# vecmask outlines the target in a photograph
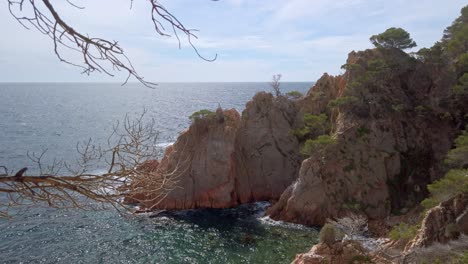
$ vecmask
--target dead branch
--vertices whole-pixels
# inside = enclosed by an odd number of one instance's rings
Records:
[[[280,74],[276,74],[272,76],[272,81],[269,83],[273,90],[275,94],[275,96],[279,96],[281,95],[280,84],[281,84],[280,82],[282,75]]]
[[[43,150],[40,154],[28,153],[28,157],[36,164],[39,174],[35,176],[25,175],[27,168],[20,169],[15,175],[9,175],[6,167],[2,166],[6,173],[0,179],[0,192],[6,195],[6,202],[0,201],[0,217],[6,217],[10,208],[28,205],[43,205],[58,208],[98,209],[110,205],[121,211],[130,209],[123,199],[131,198],[134,202],[153,205],[165,198],[170,191],[177,187],[178,177],[183,171],[182,162],[178,162],[175,167],[165,170],[153,166],[148,169],[142,169],[159,157],[161,152],[156,143],[158,135],[155,125],[154,119],[145,120],[146,109],[142,114],[135,119],[131,119],[127,114],[123,121],[114,126],[113,132],[109,138],[105,148],[93,145],[91,138],[87,141],[77,145],[78,159],[72,164],[54,160],[51,165],[45,166],[43,160],[47,150]],[[106,173],[102,174],[93,172],[102,161],[107,164]],[[64,174],[59,172],[66,170]]]
[[[129,59],[125,54],[123,49],[118,42],[89,36],[74,29],[72,25],[64,21],[53,5],[50,0],[43,0],[39,1],[31,0],[8,0],[8,5],[11,15],[23,26],[27,29],[33,28],[46,35],[52,40],[55,54],[60,61],[70,65],[75,66],[81,69],[83,74],[89,75],[93,72],[99,72],[110,76],[114,76],[113,71],[122,71],[127,73],[127,77],[123,84],[127,83],[130,77],[136,78],[139,82],[148,87],[154,88],[157,84],[145,80],[135,69]],[[170,12],[157,0],[148,0],[151,12],[152,22],[157,33],[161,36],[175,36],[179,43],[179,49],[181,46],[181,40],[179,36],[185,36],[189,44],[200,58],[207,61],[214,61],[218,55],[211,59],[206,58],[201,55],[191,40],[198,37],[194,34],[197,30],[187,28]],[[67,59],[64,54],[63,49],[78,53],[83,61],[78,62]],[[83,9],[85,7],[78,6],[69,0],[66,1],[74,8]],[[170,29],[172,33],[171,35],[166,28]],[[131,8],[133,4],[133,0],[131,0]]]

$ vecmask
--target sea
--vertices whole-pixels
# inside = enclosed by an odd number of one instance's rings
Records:
[[[12,219],[0,218],[0,263],[204,263],[290,263],[296,254],[308,251],[317,241],[318,234],[316,228],[274,221],[263,215],[269,202],[260,202],[229,209],[203,209],[155,214],[122,214],[113,209],[90,211],[57,209],[38,205],[12,209]],[[154,118],[158,133],[158,145],[162,150],[176,140],[179,133],[190,125],[189,115],[201,109],[215,110],[219,106],[226,109],[233,108],[241,112],[249,100],[259,91],[272,91],[268,83],[160,83],[154,90],[135,83],[130,83],[123,86],[117,83],[0,83],[0,166],[5,166],[10,174],[26,166],[30,175],[37,173],[38,169],[28,156],[44,153],[43,164],[52,164],[55,159],[71,163],[78,159],[77,144],[91,140],[95,145],[105,144],[117,122],[126,116],[137,117],[146,111],[145,118]],[[306,94],[313,82],[283,82],[280,87],[283,93],[295,90]],[[96,171],[105,169],[105,164],[97,164]],[[4,173],[0,167],[0,174]]]

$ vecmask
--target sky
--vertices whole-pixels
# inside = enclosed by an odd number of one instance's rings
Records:
[[[341,73],[340,66],[344,64],[350,51],[372,48],[369,37],[382,32],[391,27],[401,27],[409,32],[418,45],[417,49],[431,46],[441,38],[443,30],[460,14],[460,9],[466,4],[466,0],[290,0],[163,0],[159,1],[188,28],[198,29],[198,39],[193,42],[205,58],[217,57],[216,61],[208,62],[199,58],[182,38],[181,49],[174,37],[162,37],[155,33],[152,23],[149,1],[135,0],[130,10],[130,0],[71,0],[75,5],[86,7],[82,9],[74,8],[63,0],[51,0],[63,19],[76,30],[92,37],[98,37],[118,41],[136,69],[147,81],[162,82],[218,82],[269,81],[273,74],[281,73],[284,81],[315,81],[325,72],[335,75]],[[0,82],[124,82],[126,75],[117,72],[113,78],[100,73],[93,73],[89,76],[81,73],[80,69],[60,62],[54,53],[51,40],[37,31],[25,29],[9,14],[7,1],[0,1]],[[77,56],[70,54],[69,58],[80,60]]]

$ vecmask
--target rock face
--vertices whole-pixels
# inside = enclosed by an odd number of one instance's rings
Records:
[[[468,234],[468,194],[461,194],[461,195],[454,197],[447,201],[440,204],[440,205],[433,208],[428,211],[416,236],[407,246],[405,250],[408,251],[414,248],[423,247],[427,247],[437,242],[440,243],[446,243],[451,240],[456,239],[462,234]]]
[[[235,145],[236,162],[235,169],[238,199],[240,203],[265,200],[278,199],[284,190],[296,179],[300,164],[299,145],[297,139],[291,135],[291,130],[294,125],[297,112],[296,108],[291,101],[284,97],[274,97],[270,94],[262,92],[254,96],[253,100],[246,104],[246,108],[242,115],[243,119],[237,134]]]
[[[270,94],[264,93],[259,93],[248,103],[241,119],[239,113],[234,109],[223,111],[219,108],[215,115],[195,120],[191,126],[179,136],[175,144],[167,149],[165,154],[158,167],[161,175],[169,175],[176,180],[176,188],[165,194],[165,198],[152,201],[143,204],[145,208],[160,209],[224,208],[250,202],[268,200],[278,200],[284,189],[295,180],[300,164],[299,148],[297,139],[290,134],[297,112],[293,103],[285,98],[281,97],[274,97]],[[160,191],[156,191],[152,197],[162,197]]]
[[[336,264],[363,263],[367,263],[365,257],[367,252],[359,243],[352,241],[346,241],[342,242],[337,242],[330,246],[321,243],[314,246],[312,248],[308,253],[298,254],[292,264],[314,264],[331,263]]]
[[[450,90],[437,84],[439,80],[433,79],[429,68],[400,51],[394,50],[387,54],[379,50],[369,50],[362,52],[352,52],[347,60],[348,70],[343,76],[335,77],[324,75],[303,101],[300,113],[327,113],[331,121],[333,135],[336,143],[314,153],[302,163],[298,179],[284,192],[279,201],[267,213],[274,219],[310,225],[324,224],[326,218],[337,217],[350,211],[356,210],[365,212],[369,218],[373,219],[386,217],[391,211],[398,211],[404,208],[409,208],[418,203],[427,195],[426,185],[443,175],[443,169],[440,165],[451,145],[457,129],[450,117],[444,119],[439,116],[449,110],[442,107],[440,100],[449,96]],[[309,107],[317,101],[329,101],[333,99],[339,99],[334,107],[327,107],[320,103],[313,107]],[[377,72],[370,65],[383,63],[387,65]],[[435,93],[438,97],[430,97]]]

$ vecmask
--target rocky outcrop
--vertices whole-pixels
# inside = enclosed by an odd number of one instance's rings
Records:
[[[330,96],[337,95],[338,103],[324,110],[330,118],[336,144],[327,146],[325,150],[312,153],[302,164],[297,181],[287,188],[278,202],[267,213],[274,219],[310,225],[324,223],[327,218],[339,216],[353,210],[365,212],[369,218],[373,219],[386,217],[390,212],[412,207],[423,199],[427,194],[426,185],[443,175],[442,161],[450,148],[457,128],[450,118],[439,118],[447,110],[440,106],[439,101],[429,98],[426,94],[446,94],[451,92],[437,85],[437,80],[433,80],[428,68],[400,51],[367,50],[363,52],[352,52],[347,62],[348,71],[341,77],[323,76],[319,86],[314,87],[307,97],[311,97],[318,92]],[[383,64],[379,71],[375,71],[373,64]],[[299,112],[316,111],[321,109],[303,109]],[[303,101],[316,100],[306,97]],[[322,91],[331,90],[328,94]]]
[[[468,235],[468,194],[461,194],[446,201],[428,211],[416,236],[406,247],[405,252],[415,248],[428,247],[435,243],[446,243],[451,240],[456,239],[462,234]]]
[[[295,105],[284,97],[275,97],[267,93],[259,93],[246,106],[241,119],[239,113],[234,109],[223,111],[219,108],[215,114],[195,120],[191,126],[179,136],[175,144],[167,148],[165,154],[158,167],[159,176],[168,175],[171,180],[175,181],[175,187],[165,194],[163,190],[155,191],[150,197],[165,197],[161,199],[148,199],[142,203],[145,208],[160,209],[224,208],[255,201],[278,200],[284,189],[296,179],[301,160],[298,141],[290,132],[293,126],[297,112]]]
[[[294,125],[297,112],[295,105],[285,97],[275,97],[269,93],[261,92],[254,96],[253,100],[247,103],[246,108],[241,115],[243,119],[237,134],[235,145],[235,168],[237,193],[239,202],[242,203],[275,199],[276,201],[286,188],[296,179],[300,164],[299,145],[297,139],[291,134],[291,130]]]
[[[312,248],[308,253],[298,254],[292,264],[320,264],[324,263],[343,264],[347,264],[351,263],[355,264],[362,263],[369,263],[370,258],[366,256],[367,252],[358,242],[352,241],[346,241],[342,242],[337,242],[330,246],[322,243],[314,246]]]

